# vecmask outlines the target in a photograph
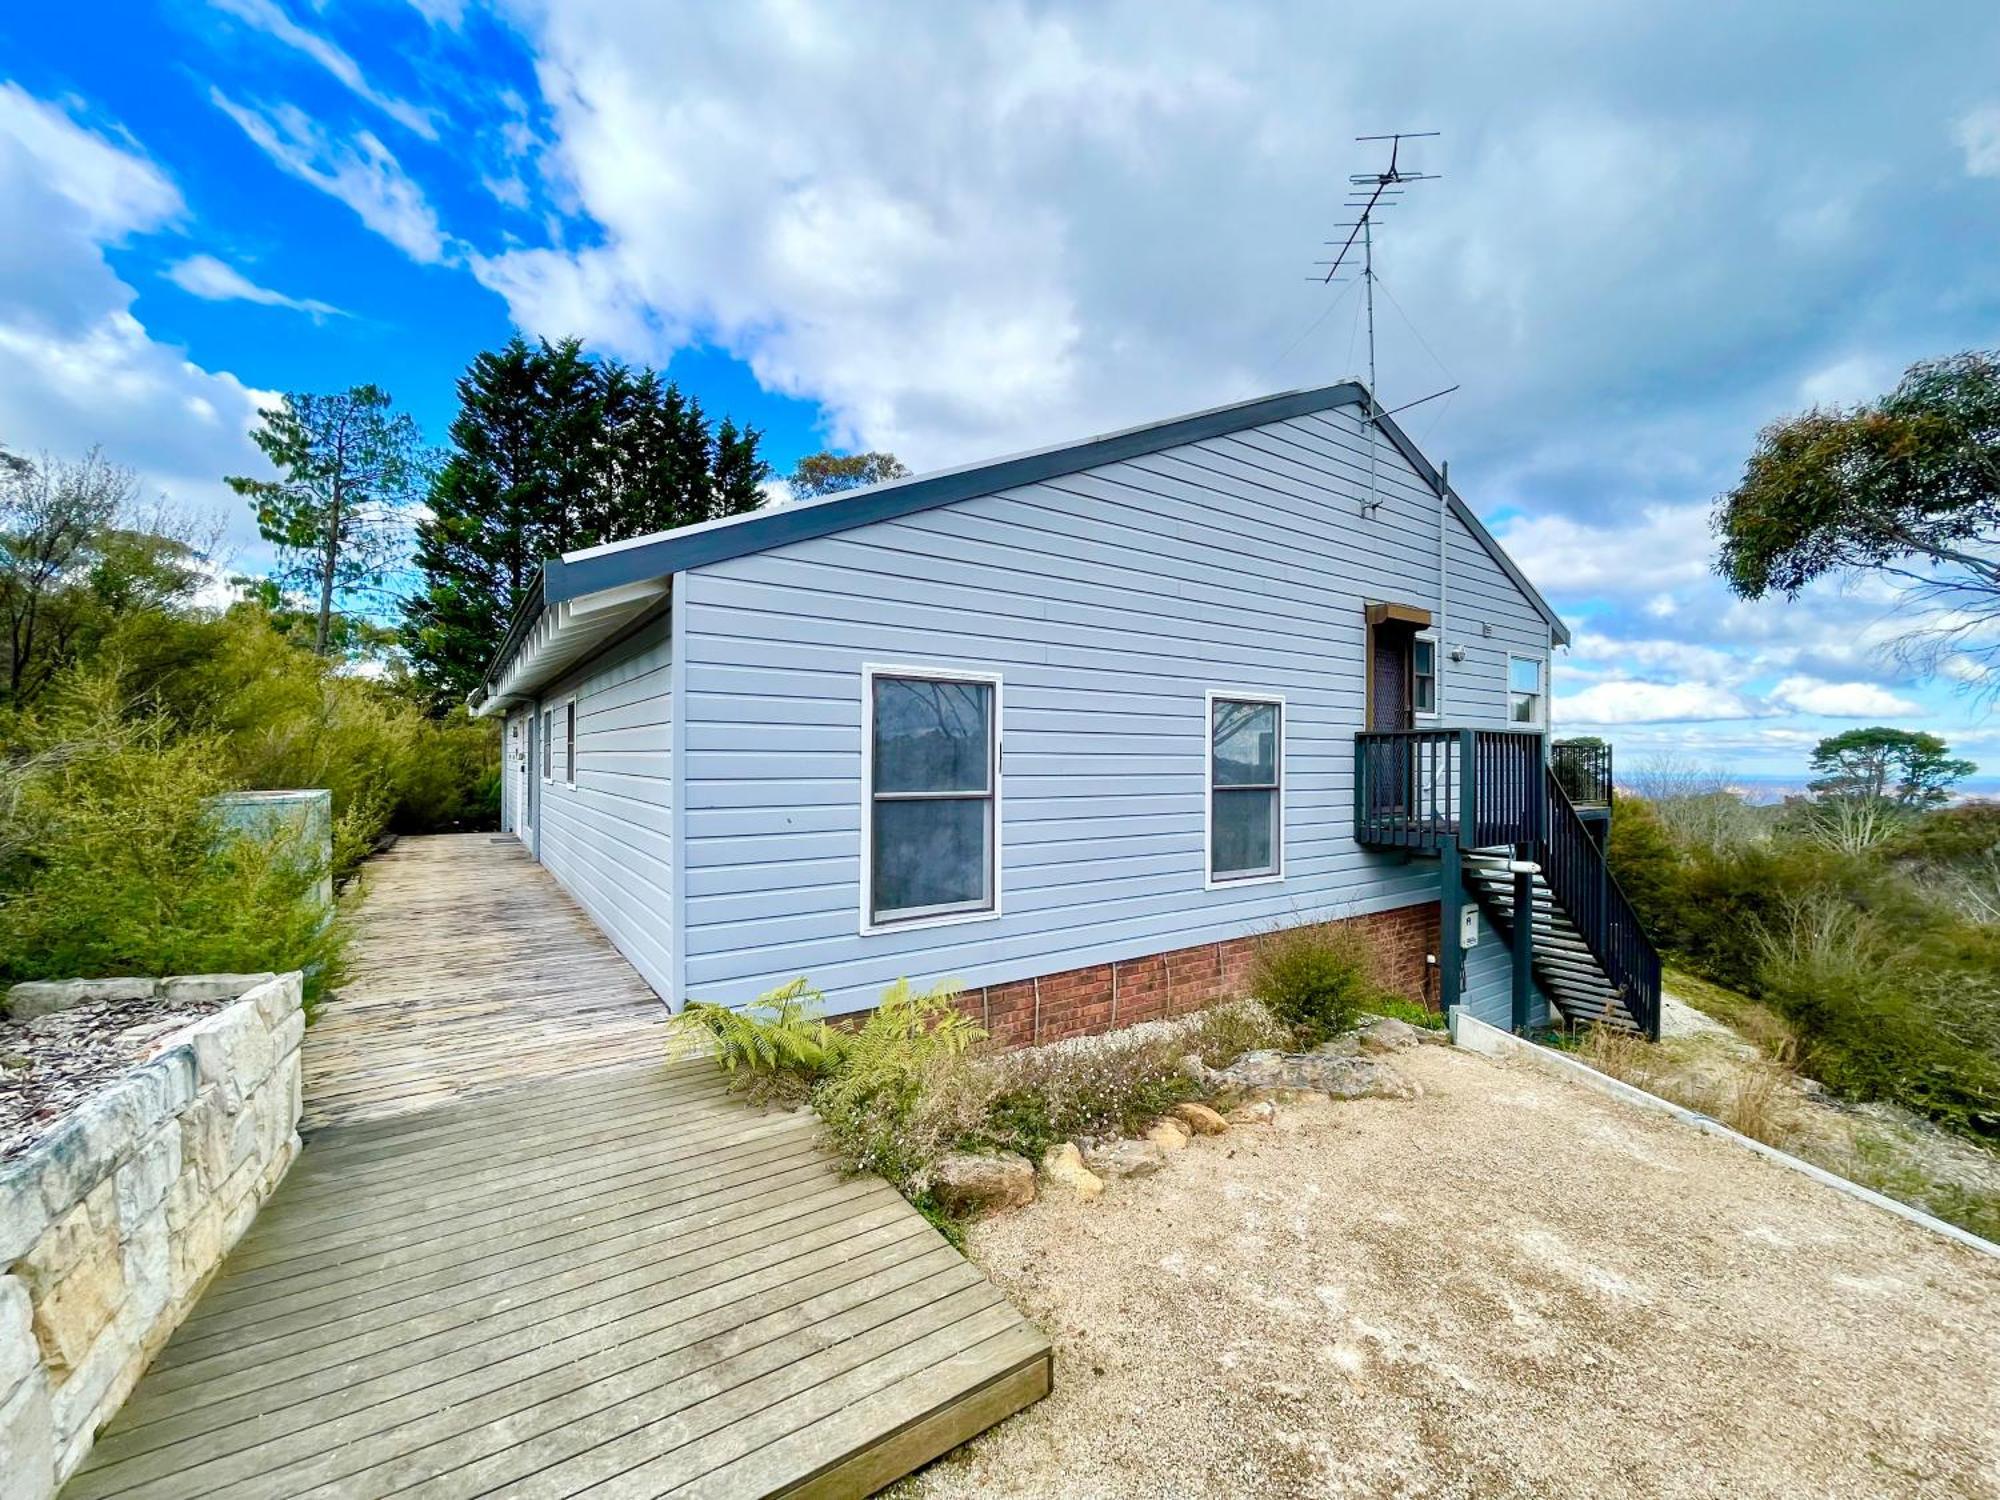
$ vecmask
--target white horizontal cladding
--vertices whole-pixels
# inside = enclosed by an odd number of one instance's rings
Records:
[[[663,616],[639,626],[626,639],[544,688],[539,701],[554,726],[552,777],[541,778],[539,764],[529,768],[540,800],[536,841],[540,859],[662,998],[672,995],[673,809],[671,658],[669,623]],[[567,763],[566,710],[573,703],[575,714],[574,775]]]
[[[603,647],[664,599],[671,587],[668,578],[626,584],[547,606],[519,644],[488,697],[477,707],[476,714],[484,717],[518,704]]]
[[[1384,600],[1435,609],[1439,579],[1438,497],[1388,443],[1377,453],[1379,511],[1366,519],[1367,440],[1350,412],[1301,417],[697,568],[682,576],[683,953],[689,995],[736,1003],[803,973],[842,1011],[872,1004],[890,981],[955,978],[976,986],[1234,937],[1282,921],[1384,910],[1437,898],[1437,865],[1365,851],[1352,840],[1353,738],[1365,715],[1365,605]],[[911,931],[857,932],[863,861],[863,666],[872,662],[978,670],[1004,678],[1001,863],[1004,911],[992,920]],[[1284,698],[1283,878],[1212,885],[1206,878],[1208,693],[1237,687]],[[1549,623],[1459,520],[1446,517],[1450,601],[1438,661],[1447,724],[1503,727],[1508,653],[1548,654]]]

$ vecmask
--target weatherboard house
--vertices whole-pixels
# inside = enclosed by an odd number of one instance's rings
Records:
[[[1239,989],[1255,936],[1282,922],[1338,919],[1366,924],[1409,991],[1517,1029],[1562,1016],[1656,1030],[1659,964],[1600,854],[1610,772],[1600,746],[1549,744],[1549,660],[1566,627],[1468,507],[1359,383],[1280,394],[1025,454],[569,553],[546,561],[493,658],[474,711],[504,717],[504,821],[665,999],[742,1003],[798,975],[810,979],[835,1013],[866,1009],[896,979],[962,981],[965,1005],[1003,1041],[1042,1041],[1186,1011]]]

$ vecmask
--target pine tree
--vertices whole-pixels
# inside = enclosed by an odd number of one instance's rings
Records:
[[[277,480],[232,476],[225,482],[251,501],[261,534],[277,548],[279,567],[274,576],[279,585],[303,590],[317,598],[316,651],[328,653],[335,600],[377,594],[401,558],[407,510],[423,487],[426,462],[418,428],[409,414],[394,412],[389,394],[366,383],[335,394],[286,393],[278,407],[261,412],[262,424],[250,436],[281,474]]]
[[[577,340],[531,344],[517,336],[500,350],[480,354],[458,383],[460,410],[450,429],[451,449],[431,488],[428,519],[418,525],[417,560],[425,585],[406,611],[406,643],[417,677],[440,708],[473,690],[544,559],[568,551],[744,512],[760,505],[769,467],[757,454],[759,433],[726,421],[712,427],[699,402],[653,371],[589,357]]]

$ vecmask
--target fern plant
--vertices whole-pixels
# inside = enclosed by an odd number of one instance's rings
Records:
[[[956,1006],[961,987],[948,981],[919,992],[901,979],[891,986],[859,1030],[845,1037],[839,1066],[814,1090],[813,1102],[849,1170],[878,1172],[915,1199],[923,1194],[929,1169],[983,1112],[984,1092],[961,1060],[987,1034]]]
[[[734,1073],[741,1067],[760,1074],[789,1074],[810,1085],[837,1069],[850,1037],[828,1025],[820,1013],[822,995],[802,976],[758,997],[750,1006],[739,1008],[692,1000],[670,1022],[668,1047],[670,1060],[712,1053],[724,1072]]]

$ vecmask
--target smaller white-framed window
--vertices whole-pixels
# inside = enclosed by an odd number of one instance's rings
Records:
[[[573,788],[576,782],[577,724],[576,702],[573,696],[564,703],[564,782]]]
[[[553,781],[553,710],[544,708],[540,714],[541,744],[541,761],[540,774],[544,783]]]
[[[953,667],[864,664],[862,671],[862,832],[859,931],[865,934],[996,918],[1001,915],[1002,679],[998,673]]]
[[[1545,685],[1544,662],[1538,657],[1510,656],[1508,660],[1508,717],[1511,725],[1522,728],[1541,728],[1545,721]]]
[[[1413,716],[1419,719],[1435,719],[1439,716],[1438,693],[1440,666],[1438,639],[1433,631],[1417,633],[1412,642],[1412,667],[1411,700]]]
[[[1284,877],[1285,699],[1280,695],[1246,690],[1211,689],[1206,693],[1204,887],[1209,888],[1278,881]]]

